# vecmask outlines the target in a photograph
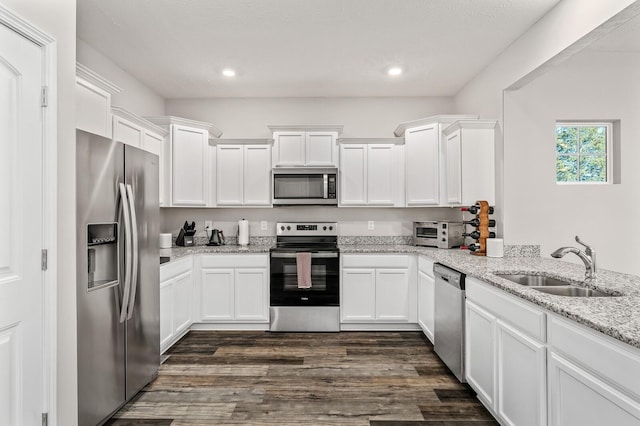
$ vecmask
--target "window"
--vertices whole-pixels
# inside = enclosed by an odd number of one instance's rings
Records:
[[[556,122],[556,183],[604,183],[611,182],[612,123],[596,123],[590,122],[578,123]]]

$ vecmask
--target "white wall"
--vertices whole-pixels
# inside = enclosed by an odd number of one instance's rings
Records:
[[[75,56],[76,0],[2,0],[3,5],[10,9],[57,40],[57,81],[58,99],[57,108],[58,184],[57,202],[58,238],[57,250],[58,254],[57,271],[58,300],[57,381],[58,388],[57,401],[58,425],[72,425],[77,424],[76,346],[75,229],[75,153],[75,105],[73,100],[75,95]]]
[[[377,98],[300,98],[172,99],[166,101],[166,114],[209,122],[223,131],[223,138],[272,138],[268,125],[306,125],[323,124],[344,125],[342,137],[393,137],[393,132],[399,123],[440,114],[450,114],[453,109],[453,99],[444,97],[407,97]],[[185,220],[196,220],[198,229],[203,230],[203,220],[210,220],[226,222],[215,226],[220,227],[227,232],[236,231],[232,223],[244,217],[251,222],[251,235],[275,235],[275,221],[339,221],[341,235],[411,235],[412,221],[417,220],[459,218],[460,212],[450,208],[410,209],[377,209],[284,207],[269,209],[193,209],[171,208],[161,210],[162,231],[176,234]],[[268,232],[260,231],[257,223],[261,220],[269,221]],[[367,230],[367,220],[378,221],[373,232]]]
[[[509,244],[540,243],[543,256],[559,247],[567,245],[577,246],[572,237],[578,235],[596,248],[599,267],[640,275],[640,248],[636,243],[640,238],[640,170],[638,161],[640,154],[640,54],[582,52],[578,54],[555,69],[520,90],[506,92],[505,101],[505,166],[505,233]],[[613,185],[556,185],[555,180],[555,120],[584,120],[621,119],[621,183]],[[581,262],[576,256],[569,255],[564,259]]]
[[[543,74],[557,64],[574,54],[591,41],[622,24],[626,20],[638,13],[640,5],[639,0],[592,0],[586,8],[584,0],[562,0],[560,3],[497,57],[480,73],[465,86],[454,98],[456,112],[461,113],[471,112],[480,114],[484,118],[493,118],[498,120],[496,135],[496,218],[498,222],[498,233],[504,237],[507,244],[513,244],[506,230],[511,216],[506,210],[504,184],[514,177],[503,173],[505,163],[504,154],[506,146],[514,141],[502,133],[505,126],[503,91],[513,86],[521,86]]]
[[[158,94],[147,86],[142,82],[131,75],[121,68],[112,61],[83,40],[77,38],[77,61],[109,80],[121,88],[123,92],[113,95],[112,100],[112,105],[122,107],[140,116],[151,115],[164,115],[164,99]]]
[[[271,138],[267,125],[314,125],[321,124],[344,125],[343,137],[393,137],[393,132],[399,123],[440,114],[447,114],[453,112],[453,99],[448,97],[390,97],[384,98],[374,97],[372,98],[232,98],[210,99],[171,99],[166,101],[165,109],[168,115],[180,116],[211,123],[223,131],[223,138]]]

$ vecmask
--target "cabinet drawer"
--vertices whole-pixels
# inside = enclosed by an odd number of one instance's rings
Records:
[[[425,256],[421,255],[419,255],[418,260],[418,265],[419,271],[420,271],[429,276],[435,279],[433,271],[434,260]]]
[[[409,255],[397,255],[393,254],[387,255],[382,254],[366,255],[354,255],[346,254],[342,256],[342,267],[365,268],[408,268],[410,265],[410,259]]]
[[[160,266],[160,282],[163,282],[176,276],[192,270],[193,266],[193,255],[189,255],[179,259],[164,264]]]
[[[498,289],[494,289],[488,284],[483,283],[475,278],[467,278],[466,283],[466,297],[503,320],[541,342],[546,341],[546,315],[541,309],[537,309],[525,302],[519,300],[514,296],[508,295],[503,291]]]
[[[267,254],[202,254],[201,264],[203,268],[213,267],[228,268],[257,268],[259,267],[264,268],[268,267],[269,259]]]
[[[640,383],[637,379],[637,373],[640,369],[640,350],[627,345],[579,324],[551,315],[549,323],[549,340],[552,351],[560,352],[570,359],[581,365],[596,375],[605,379],[616,386],[634,394],[636,398],[640,397]]]

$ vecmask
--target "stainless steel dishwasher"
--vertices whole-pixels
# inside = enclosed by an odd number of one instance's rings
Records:
[[[466,382],[464,371],[464,340],[465,308],[464,304],[465,294],[465,275],[442,264],[434,263],[435,285],[435,305],[434,348],[436,353],[447,366],[460,382]]]

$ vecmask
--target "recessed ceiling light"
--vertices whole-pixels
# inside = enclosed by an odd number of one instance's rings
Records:
[[[388,69],[387,73],[391,76],[396,76],[401,75],[403,71],[402,68],[398,67],[392,67]]]
[[[232,77],[236,76],[236,74],[235,70],[231,69],[224,69],[222,72],[223,75],[227,77]]]

